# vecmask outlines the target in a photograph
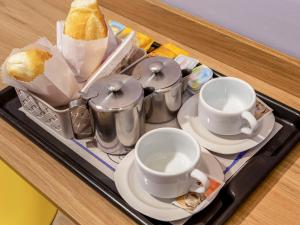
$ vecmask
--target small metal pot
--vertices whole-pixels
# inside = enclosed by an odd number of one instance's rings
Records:
[[[130,76],[122,75],[112,75],[101,79],[93,84],[89,89],[85,98],[89,98],[88,103],[92,120],[93,128],[98,147],[102,149],[105,152],[110,154],[119,155],[127,153],[130,148],[134,146],[140,136],[143,134],[145,121],[144,104],[145,97],[155,90],[148,89],[144,90],[140,82]]]
[[[146,122],[151,123],[164,123],[170,121],[174,119],[182,103],[182,75],[181,70],[179,64],[175,61],[171,59],[163,57],[151,57],[142,61],[134,68],[132,72],[132,76],[140,81],[143,87],[153,87],[155,90],[155,94],[151,97],[151,101],[148,109],[146,115]]]
[[[90,114],[87,106],[87,102],[83,99],[82,98],[71,101],[69,104],[69,110],[71,118],[72,127],[74,136],[77,139],[82,139],[87,138],[93,136],[92,126],[91,125]]]

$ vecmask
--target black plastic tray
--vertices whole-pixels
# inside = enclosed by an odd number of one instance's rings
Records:
[[[254,156],[246,164],[233,178],[226,183],[215,200],[206,208],[202,211],[194,215],[186,224],[223,224],[246,198],[268,174],[288,153],[300,139],[300,113],[264,95],[258,93],[258,97],[260,98],[274,110],[274,114],[277,122],[283,125],[283,128]],[[121,198],[117,191],[113,181],[70,149],[28,118],[25,114],[18,110],[21,105],[13,88],[9,87],[0,92],[0,115],[13,126],[22,133],[39,146],[46,152],[51,155],[98,192],[122,210],[140,224],[169,224],[164,222],[158,221],[143,215],[132,208]]]

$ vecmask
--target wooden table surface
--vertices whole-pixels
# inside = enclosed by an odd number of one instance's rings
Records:
[[[88,225],[97,224],[135,224],[130,218],[104,198],[93,190],[68,170],[36,146],[2,119],[0,119],[0,157],[22,176],[75,221],[79,223]],[[291,152],[272,172],[234,214],[226,224],[260,224],[281,225],[285,224],[294,225],[299,224],[300,218],[300,143]],[[55,22],[66,17],[70,1],[52,0],[0,0],[0,18],[1,22],[0,29],[0,62],[2,63],[12,48],[21,47],[35,41],[38,37],[45,36],[54,43],[55,39]],[[286,92],[279,88],[271,85],[261,80],[248,75],[192,49],[177,43],[189,52],[193,56],[199,58],[201,62],[225,74],[234,76],[244,79],[260,91],[288,105],[300,110],[300,99],[294,94]],[[110,18],[117,20],[139,31],[149,34],[161,43],[169,42],[178,43],[174,40],[170,39],[110,11],[103,8],[104,13]],[[295,77],[295,85],[300,85],[300,77]],[[0,83],[0,88],[4,88],[4,84]]]

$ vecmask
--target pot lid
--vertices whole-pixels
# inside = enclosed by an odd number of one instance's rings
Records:
[[[167,58],[163,57],[150,57],[140,62],[133,70],[132,75],[142,83],[143,87],[152,87],[156,89],[163,89],[169,87],[174,84],[179,80],[180,80],[182,76],[180,67],[178,63],[172,59]]]
[[[129,76],[125,75],[111,75],[100,79],[96,82],[89,88],[88,95],[93,96],[90,100],[89,103],[93,108],[106,111],[118,111],[124,109],[133,105],[137,104],[140,98],[143,94],[143,90],[142,86],[139,81]]]

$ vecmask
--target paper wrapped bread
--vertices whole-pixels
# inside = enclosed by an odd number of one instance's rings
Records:
[[[17,80],[23,81],[25,82],[29,82],[33,80],[38,76],[43,74],[44,72],[44,67],[45,61],[52,57],[52,55],[48,52],[43,50],[37,49],[33,49],[25,51],[24,51],[11,55],[7,60],[6,69],[9,76],[13,77]]]
[[[57,21],[57,45],[73,71],[78,82],[85,82],[109,55],[115,50],[119,43],[117,39],[113,34],[109,26],[107,26],[105,19],[100,10],[97,0],[74,0],[71,5],[71,8],[65,21]]]
[[[2,79],[4,83],[19,89],[28,91],[35,94],[52,106],[57,107],[67,105],[71,100],[79,98],[79,91],[81,87],[76,80],[74,74],[58,49],[54,46],[45,38],[41,38],[36,42],[29,45],[21,49],[14,49],[2,65]]]
[[[98,6],[98,0],[74,0],[71,5],[71,8],[65,22],[64,34],[69,36],[75,39],[82,40],[94,40],[107,37],[107,26],[104,17],[101,12]]]

